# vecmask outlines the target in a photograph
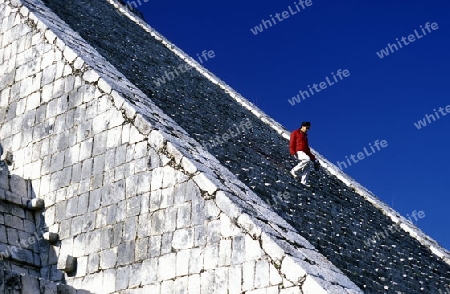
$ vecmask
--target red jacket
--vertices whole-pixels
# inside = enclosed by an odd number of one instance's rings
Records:
[[[311,161],[315,161],[315,157],[311,152],[309,147],[307,134],[302,132],[299,130],[295,130],[291,133],[290,138],[290,154],[295,155],[298,151],[302,151],[308,155],[310,157]]]

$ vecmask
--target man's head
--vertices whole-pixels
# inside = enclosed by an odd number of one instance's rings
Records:
[[[301,131],[305,133],[309,130],[311,126],[310,122],[302,122],[300,130]]]

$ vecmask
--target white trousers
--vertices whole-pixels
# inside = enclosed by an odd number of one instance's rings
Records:
[[[297,151],[297,156],[300,162],[293,168],[291,172],[295,173],[300,170],[301,174],[300,176],[301,182],[302,184],[306,184],[309,176],[311,166],[311,162],[310,158],[306,153],[302,151]]]

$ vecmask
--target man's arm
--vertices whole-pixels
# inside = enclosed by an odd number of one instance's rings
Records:
[[[308,154],[312,162],[313,160],[313,162],[317,160],[316,159],[315,157],[309,149],[309,154]]]
[[[312,153],[309,146],[307,146],[307,152],[305,152],[310,158],[310,160],[314,162],[316,159],[314,155]]]
[[[295,155],[296,154],[295,150],[297,138],[297,133],[298,132],[294,131],[291,133],[290,140],[290,153],[291,155]]]

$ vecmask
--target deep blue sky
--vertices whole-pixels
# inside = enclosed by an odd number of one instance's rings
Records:
[[[215,56],[203,65],[288,129],[293,131],[302,121],[311,120],[310,145],[332,162],[344,161],[345,157],[362,151],[376,140],[387,140],[388,146],[343,170],[377,195],[381,199],[407,218],[414,210],[425,212],[425,218],[418,218],[416,225],[446,248],[450,250],[450,185],[449,176],[450,156],[448,151],[450,115],[443,116],[419,130],[413,125],[436,109],[450,105],[450,2],[443,0],[417,1],[382,0],[378,1],[342,0],[312,1],[312,5],[256,35],[249,30],[260,24],[262,19],[269,20],[269,15],[289,11],[288,6],[295,10],[294,0],[264,1],[208,1],[204,0],[182,1],[150,1],[146,3],[142,0],[141,10],[149,24],[192,57],[205,50],[214,50]],[[293,106],[288,101],[301,90],[308,90],[308,86],[324,81],[339,69],[350,71],[350,76]],[[415,29],[422,37],[381,59],[376,53],[403,36],[413,35]],[[424,35],[419,27],[436,21],[439,28]]]

